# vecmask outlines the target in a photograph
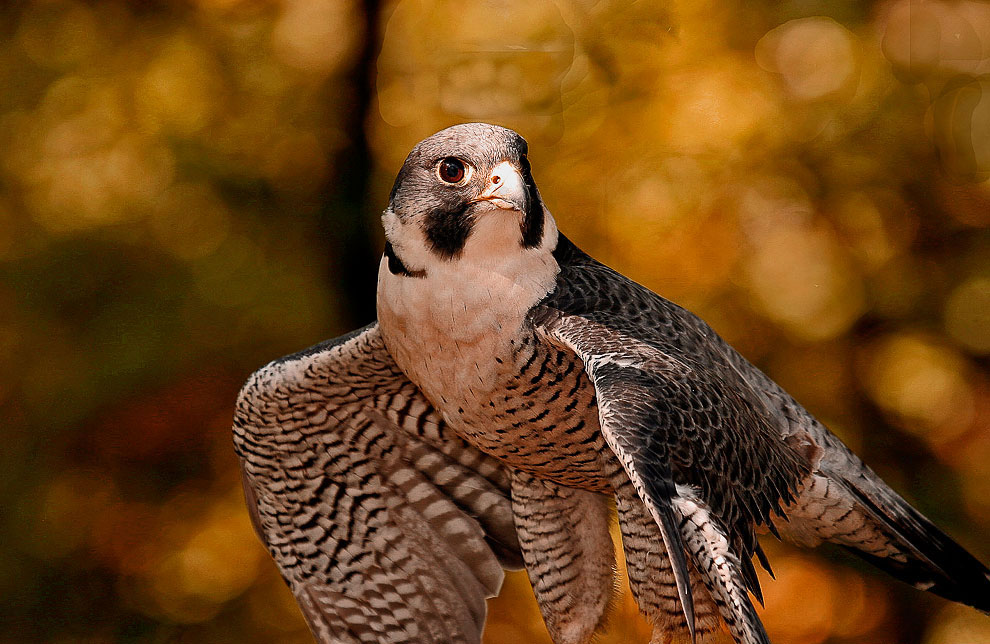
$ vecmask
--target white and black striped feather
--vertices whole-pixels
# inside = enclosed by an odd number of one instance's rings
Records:
[[[234,423],[235,446],[242,463],[246,495],[255,525],[295,596],[319,642],[479,643],[486,613],[485,599],[499,592],[504,566],[519,567],[521,562],[508,492],[508,477],[503,467],[451,434],[417,389],[402,375],[385,349],[376,324],[268,365],[251,376],[238,399]]]

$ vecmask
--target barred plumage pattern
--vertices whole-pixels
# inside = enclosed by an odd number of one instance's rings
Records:
[[[389,244],[379,268],[378,324],[266,366],[249,379],[238,402],[234,430],[252,517],[320,642],[479,643],[487,598],[499,590],[503,567],[525,565],[554,644],[588,644],[604,618],[614,585],[608,502],[614,496],[632,593],[653,626],[652,644],[728,628],[736,644],[769,644],[749,594],[763,601],[752,556],[769,568],[756,536],[763,529],[802,544],[838,543],[904,581],[990,612],[990,571],[897,495],[808,412],[694,315],[595,261],[559,234],[531,176],[525,140],[510,130],[485,124],[461,124],[416,145],[399,174],[383,219]],[[460,182],[445,181],[436,171],[442,161],[472,169]]]
[[[680,602],[671,563],[658,526],[624,472],[616,476],[616,505],[630,589],[639,609],[653,626],[652,644],[669,644],[689,631]],[[696,629],[701,634],[720,631],[718,609],[692,563],[690,567]]]
[[[437,407],[447,416],[453,429],[478,448],[511,466],[562,485],[611,494],[610,474],[621,468],[613,453],[609,450],[598,426],[598,412],[593,385],[585,373],[582,363],[572,352],[544,344],[533,334],[526,334],[512,342],[506,358],[494,357],[499,364],[494,376],[478,394],[474,405],[436,400]]]
[[[909,505],[793,398],[727,344],[699,318],[593,260],[562,236],[555,252],[561,269],[557,287],[530,315],[535,327],[548,341],[574,350],[582,359],[595,385],[604,434],[629,471],[644,475],[631,477],[642,498],[652,497],[657,503],[647,504],[662,527],[661,515],[685,500],[670,488],[685,484],[694,486],[727,538],[749,590],[760,595],[749,557],[759,553],[754,528],[760,525],[802,545],[835,542],[903,580],[947,598],[990,611],[990,575],[987,568]]]
[[[537,478],[521,470],[515,470],[512,479],[512,498],[520,544],[527,571],[549,632],[555,642],[587,642],[602,622],[614,590],[614,550],[609,530],[610,514],[607,497],[593,492],[562,486],[547,480]]]
[[[730,542],[725,528],[693,490],[678,485],[678,495],[674,502],[674,509],[680,520],[679,524],[684,542],[698,575],[702,579],[719,614],[725,622],[735,641],[769,644],[769,640],[749,598],[748,591],[741,573],[743,564]]]
[[[503,467],[452,435],[415,387],[402,376],[384,348],[376,325],[350,337],[275,362],[255,373],[245,386],[237,403],[234,426],[235,447],[242,460],[248,499],[259,530],[319,640],[330,642],[477,642],[484,622],[486,598],[497,593],[503,574],[497,555],[510,567],[521,564],[508,496],[508,477]]]

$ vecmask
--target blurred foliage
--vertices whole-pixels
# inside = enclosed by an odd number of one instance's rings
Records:
[[[233,398],[246,373],[267,361],[363,323],[371,310],[350,294],[374,275],[380,234],[376,220],[400,161],[417,140],[456,121],[487,120],[513,127],[529,139],[537,180],[562,229],[586,250],[658,292],[696,311],[817,414],[899,490],[985,561],[990,557],[990,65],[990,4],[972,1],[800,2],[573,0],[428,1],[266,0],[108,1],[28,0],[0,5],[0,410],[5,437],[0,455],[0,643],[205,642],[311,642],[287,590],[249,527],[228,434]],[[990,641],[990,620],[890,581],[836,550],[798,551],[769,541],[778,580],[764,579],[767,627],[776,644],[857,643],[967,644]],[[547,642],[525,575],[513,574],[492,606],[486,642]],[[647,642],[649,635],[622,583],[606,642]]]

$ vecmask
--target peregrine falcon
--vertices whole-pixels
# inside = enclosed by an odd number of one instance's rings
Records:
[[[486,613],[485,599],[498,593],[505,568],[526,568],[550,635],[556,644],[586,644],[601,625],[613,591],[615,559],[609,528],[614,500],[631,590],[658,643],[688,635],[692,640],[726,627],[737,644],[769,643],[749,595],[763,602],[753,559],[770,569],[756,536],[764,530],[804,546],[835,542],[911,585],[990,612],[990,571],[907,503],[806,410],[697,317],[591,258],[560,233],[533,180],[525,140],[509,129],[474,122],[445,129],[416,145],[400,169],[382,218],[386,240],[378,275],[378,320],[362,329],[268,364],[249,377],[237,401],[233,430],[250,514],[319,642],[479,643]]]

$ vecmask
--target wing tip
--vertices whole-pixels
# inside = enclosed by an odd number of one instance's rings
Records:
[[[894,492],[880,489],[888,494],[882,506],[851,481],[845,480],[847,486],[859,501],[906,550],[908,562],[900,562],[890,558],[877,557],[851,547],[846,547],[854,554],[912,586],[926,585],[925,590],[949,600],[973,607],[980,611],[990,613],[990,571],[983,563]]]
[[[671,558],[671,568],[674,574],[679,599],[686,621],[692,644],[696,644],[697,638],[693,593],[690,583],[690,575],[682,536],[670,513],[672,509],[668,506],[665,513],[661,513],[662,518],[660,522],[661,534]]]

